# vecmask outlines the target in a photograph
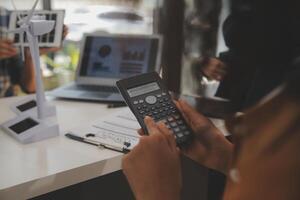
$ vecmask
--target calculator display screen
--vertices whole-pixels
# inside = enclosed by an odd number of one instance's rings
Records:
[[[158,86],[157,82],[153,82],[143,85],[133,88],[127,90],[128,93],[130,97],[134,97],[152,92],[160,89],[159,84]]]

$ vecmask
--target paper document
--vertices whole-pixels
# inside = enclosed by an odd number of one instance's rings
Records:
[[[135,117],[132,113],[129,108],[126,107],[120,111],[118,111],[104,118],[99,119],[84,127],[79,127],[70,131],[79,136],[91,139],[96,141],[114,145],[122,145],[126,142],[132,144],[127,148],[132,149],[138,142],[140,137],[137,132],[140,126]],[[94,137],[87,137],[88,134],[94,134]]]

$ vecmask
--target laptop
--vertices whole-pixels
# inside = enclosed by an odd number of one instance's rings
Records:
[[[108,34],[85,34],[83,38],[79,63],[76,74],[75,81],[69,84],[51,91],[47,94],[60,98],[100,101],[115,102],[122,102],[123,98],[119,93],[115,84],[117,80],[144,73],[155,71],[159,72],[160,68],[162,45],[162,37],[159,35],[130,35]]]

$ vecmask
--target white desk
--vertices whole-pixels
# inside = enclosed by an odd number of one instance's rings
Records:
[[[122,154],[108,150],[100,150],[94,146],[67,139],[64,135],[70,128],[81,126],[97,119],[102,116],[103,118],[110,113],[118,111],[120,109],[107,109],[106,104],[94,103],[87,103],[71,101],[53,100],[52,102],[57,106],[58,116],[61,132],[61,136],[36,143],[25,145],[21,144],[5,133],[0,128],[0,200],[26,199],[34,197],[97,177],[116,171],[121,169],[121,162]],[[21,99],[20,98],[10,98],[0,99],[0,124],[11,118],[15,115],[9,110],[9,104]],[[220,129],[224,129],[222,120],[213,120]]]
[[[70,128],[82,125],[119,109],[107,109],[106,104],[94,103],[86,103],[70,101],[55,100],[51,101],[57,106],[59,124],[61,133],[59,137],[54,138],[40,142],[26,145],[21,144],[5,133],[0,129],[0,200],[27,199],[94,178],[116,171],[121,169],[121,162],[122,154],[108,150],[100,150],[94,146],[89,145],[67,139],[64,135]],[[0,124],[14,116],[14,114],[9,109],[8,105],[20,99],[21,98],[8,98],[0,99]]]

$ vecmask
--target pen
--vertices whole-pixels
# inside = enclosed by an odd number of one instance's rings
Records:
[[[78,136],[71,133],[68,133],[64,135],[66,136],[66,137],[73,140],[89,144],[103,148],[119,152],[123,153],[127,153],[131,150],[124,147],[108,144],[102,142],[94,141],[93,140]]]

